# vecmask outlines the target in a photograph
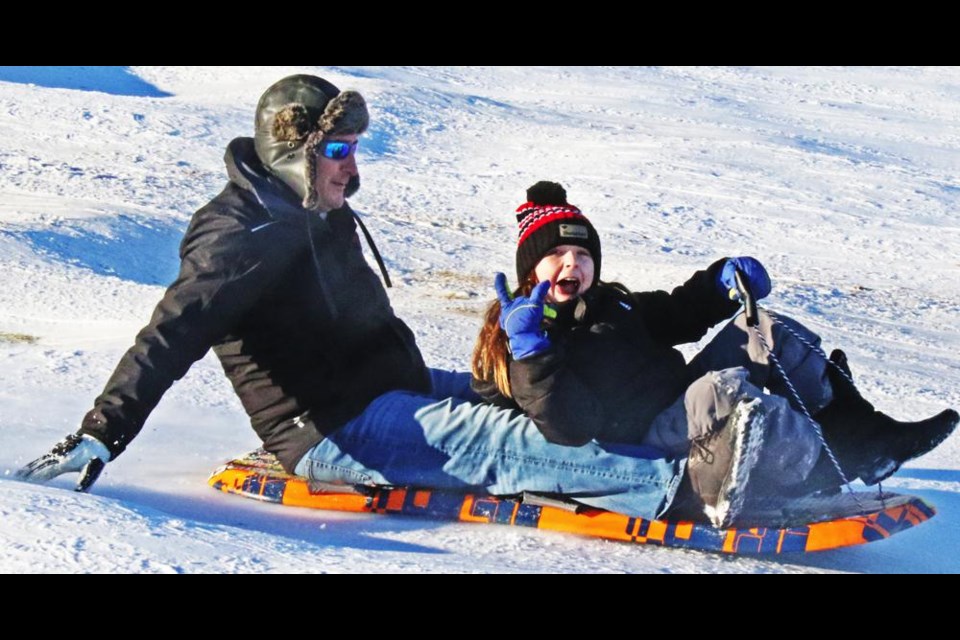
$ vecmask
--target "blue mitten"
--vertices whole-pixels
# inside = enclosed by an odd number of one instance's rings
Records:
[[[772,286],[768,273],[761,263],[752,257],[737,257],[727,259],[717,276],[717,285],[721,293],[733,300],[737,300],[740,298],[735,279],[735,271],[739,269],[745,277],[746,281],[755,299],[759,300],[770,294]]]
[[[500,325],[507,335],[511,352],[515,360],[520,360],[537,354],[549,348],[551,343],[541,326],[544,316],[544,301],[550,286],[549,280],[539,283],[532,291],[530,297],[519,296],[511,300],[506,283],[506,276],[502,273],[496,273],[495,288],[501,306]]]

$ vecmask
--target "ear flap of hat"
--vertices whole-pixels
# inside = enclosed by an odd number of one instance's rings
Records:
[[[286,142],[297,142],[306,138],[310,132],[309,112],[303,104],[293,103],[285,106],[275,115],[271,127],[271,133],[276,140]]]

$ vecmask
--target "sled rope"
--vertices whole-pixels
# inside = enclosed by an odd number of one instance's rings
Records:
[[[845,369],[830,359],[822,348],[812,343],[793,330],[789,325],[785,323],[778,317],[776,313],[766,310],[768,314],[775,323],[781,326],[796,339],[813,352],[818,354],[827,364],[838,372],[854,389],[856,386],[852,378]],[[852,491],[850,484],[837,463],[832,452],[823,439],[822,433],[817,424],[818,430],[818,434],[830,458],[849,490]],[[877,486],[878,495],[883,503],[883,494],[882,483],[878,481]],[[784,376],[787,381],[788,386],[792,387],[789,380]],[[807,413],[805,407],[803,412]]]
[[[807,340],[780,319],[776,313],[765,309],[767,313],[775,323],[783,327],[789,333],[800,342],[816,353],[826,362],[837,371],[854,387],[856,386],[853,381],[852,377],[841,367],[830,359],[823,349]]]
[[[781,364],[766,341],[758,326],[754,326],[753,329],[760,343],[766,351],[770,360],[782,378],[796,403],[813,429],[823,448],[848,492],[861,510],[864,510],[864,506],[857,496],[831,448],[826,441],[820,426],[812,417]],[[802,343],[821,355],[828,364],[836,368],[852,383],[852,379],[837,365],[831,361],[820,348],[801,337],[786,324],[781,321],[774,313],[767,311],[772,320],[783,328]]]

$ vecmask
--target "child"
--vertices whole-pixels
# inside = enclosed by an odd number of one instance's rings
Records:
[[[701,475],[715,485],[717,474],[704,474],[712,464],[730,464],[721,438],[726,422],[747,412],[763,424],[763,449],[751,479],[757,492],[784,495],[836,490],[844,482],[823,448],[815,427],[788,401],[787,383],[769,361],[767,350],[740,316],[721,331],[689,364],[674,346],[699,340],[710,328],[736,313],[734,272],[740,270],[757,299],[767,296],[772,288],[765,268],[752,257],[721,259],[672,291],[632,292],[621,285],[601,282],[601,247],[596,230],[578,208],[568,203],[562,185],[541,181],[527,191],[527,202],[516,209],[520,230],[516,261],[519,288],[510,296],[503,274],[496,275],[497,299],[488,310],[473,356],[473,388],[487,401],[525,411],[549,441],[578,447],[592,440],[650,446],[669,457],[689,457],[687,469],[688,501],[675,501],[675,516],[702,515],[701,497],[709,510],[719,486],[702,487]],[[906,461],[930,451],[953,431],[959,419],[952,409],[919,423],[900,423],[875,410],[853,387],[842,351],[835,351],[829,362],[811,349],[821,339],[795,321],[761,312],[760,330],[803,402],[820,425],[846,479],[876,483],[892,474]]]

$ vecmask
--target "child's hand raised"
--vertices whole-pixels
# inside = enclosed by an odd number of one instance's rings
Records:
[[[551,346],[550,340],[541,326],[544,317],[545,299],[550,287],[550,281],[540,282],[532,291],[529,297],[520,296],[512,298],[507,288],[506,277],[503,273],[496,273],[495,288],[501,306],[500,325],[507,335],[511,352],[515,360],[519,360],[539,354]]]

